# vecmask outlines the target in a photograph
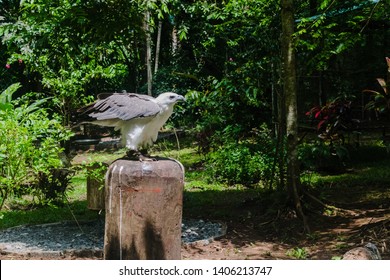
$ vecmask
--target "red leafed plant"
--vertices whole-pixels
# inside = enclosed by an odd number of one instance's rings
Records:
[[[301,162],[310,163],[310,168],[313,167],[318,170],[334,172],[343,172],[345,169],[345,160],[349,158],[349,153],[347,149],[344,145],[344,132],[349,130],[350,132],[354,127],[355,121],[352,119],[351,108],[352,101],[346,100],[342,97],[339,97],[323,106],[316,106],[312,108],[306,114],[316,126],[319,138],[322,140],[318,142],[317,141],[314,147],[309,150],[310,151]]]
[[[328,103],[324,106],[316,106],[314,107],[306,113],[306,116],[310,117],[316,124],[319,137],[325,140],[330,140],[330,141],[342,139],[343,141],[343,135],[342,131],[348,130],[353,122],[351,114],[351,101],[345,100],[341,98],[336,98],[336,99]]]

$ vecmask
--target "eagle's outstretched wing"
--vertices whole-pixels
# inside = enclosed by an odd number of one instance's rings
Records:
[[[155,116],[161,111],[161,107],[156,103],[154,97],[132,93],[116,93],[110,94],[104,93],[97,96],[100,98],[94,103],[81,109],[82,113],[96,120],[101,120],[118,119],[126,121],[136,118],[142,118]]]

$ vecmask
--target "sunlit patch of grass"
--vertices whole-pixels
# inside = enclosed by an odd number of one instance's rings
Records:
[[[81,200],[85,200],[86,198],[86,179],[87,181],[86,175],[87,177],[86,172],[77,172],[71,181],[72,189],[66,193],[69,201]]]
[[[348,165],[348,171],[340,174],[326,174],[310,171],[304,172],[301,177],[301,181],[306,185],[310,186],[321,193],[322,198],[326,198],[332,201],[342,203],[378,203],[379,205],[390,199],[390,156],[383,147],[372,146],[374,147],[364,147],[354,150]]]
[[[365,146],[350,150],[350,159],[348,162],[348,171],[340,174],[324,174],[312,171],[304,172],[301,178],[303,182],[307,182],[314,186],[332,186],[336,185],[340,187],[349,187],[367,185],[367,186],[378,185],[390,185],[390,174],[389,170],[390,162],[390,156],[383,147],[375,146]]]
[[[3,229],[20,225],[31,224],[29,225],[35,224],[52,223],[67,220],[72,220],[76,219],[80,221],[92,220],[97,219],[99,215],[97,211],[88,210],[86,201],[75,201],[61,207],[47,206],[34,209],[26,210],[25,209],[19,210],[8,211],[4,210],[0,212],[0,229]]]

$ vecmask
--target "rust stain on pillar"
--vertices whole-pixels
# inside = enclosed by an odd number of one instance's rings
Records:
[[[118,160],[111,164],[107,172],[105,185],[106,199],[106,217],[104,247],[104,259],[111,259],[180,259],[181,241],[182,206],[184,180],[184,170],[182,164],[172,159],[161,159],[157,161],[140,161]]]

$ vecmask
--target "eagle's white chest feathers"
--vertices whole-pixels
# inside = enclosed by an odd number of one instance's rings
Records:
[[[149,118],[137,119],[137,121],[132,120],[128,121],[123,121],[120,127],[121,131],[122,143],[127,148],[133,150],[137,150],[140,148],[146,148],[152,145],[157,139],[159,131],[171,115],[173,111],[173,103],[172,106],[163,106],[160,113],[156,116]]]

